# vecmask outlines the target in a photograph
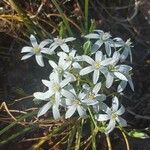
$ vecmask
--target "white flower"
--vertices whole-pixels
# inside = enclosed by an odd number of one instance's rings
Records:
[[[93,39],[97,39],[97,40],[94,44],[92,48],[92,53],[94,53],[104,44],[105,45],[105,49],[108,56],[112,55],[111,54],[111,46],[113,42],[114,41],[109,38],[111,37],[110,33],[106,32],[104,32],[101,30],[96,30],[94,31],[98,33],[91,33],[85,36],[86,38]]]
[[[39,44],[38,44],[36,39],[32,34],[30,37],[30,42],[31,40],[32,47],[28,46],[23,47],[21,53],[29,53],[25,55],[24,55],[21,60],[24,60],[29,58],[34,55],[35,55],[36,62],[42,67],[44,66],[43,58],[42,57],[42,53],[48,54],[52,54],[49,49],[50,48],[45,48],[45,46],[52,42],[50,39],[47,39],[43,41]]]
[[[51,98],[51,101],[45,105],[41,108],[38,114],[38,117],[42,115],[48,111],[48,108],[49,110],[51,106],[54,106],[53,111],[53,115],[55,119],[60,117],[58,110],[59,104],[60,106],[61,98],[64,91],[65,93],[65,86],[69,84],[70,81],[71,83],[71,78],[67,78],[63,80],[60,79],[57,73],[52,73],[50,77],[50,81],[46,80],[42,80],[42,82],[44,85],[48,87],[48,91],[44,93],[40,92],[38,92],[34,93],[34,97],[37,99],[42,100],[46,100]]]
[[[85,117],[86,115],[86,109],[82,101],[85,97],[86,96],[85,93],[81,93],[81,92],[78,94],[77,95],[74,89],[69,90],[71,91],[67,91],[63,92],[63,96],[66,97],[66,101],[67,109],[65,116],[66,119],[69,118],[77,111],[80,117]]]
[[[118,86],[117,91],[118,93],[122,92],[125,88],[127,84],[127,82],[128,82],[132,90],[134,91],[134,87],[130,73],[130,70],[133,68],[129,66],[127,68],[127,65],[118,65],[118,69],[121,73],[122,71],[125,76],[126,76],[127,80],[128,81],[122,80]]]
[[[97,83],[93,88],[90,88],[90,86],[85,84],[84,86],[83,84],[83,88],[85,89],[86,98],[85,96],[84,100],[81,101],[87,105],[95,105],[100,103],[106,99],[106,96],[104,94],[100,94],[97,92],[99,92],[101,87],[101,83]]]
[[[105,105],[102,109],[102,111],[103,111],[107,114],[99,114],[94,117],[99,121],[108,121],[109,119],[108,127],[107,125],[106,132],[107,134],[111,132],[115,127],[116,126],[116,122],[120,125],[124,127],[128,125],[127,124],[126,120],[125,120],[121,117],[119,116],[122,115],[125,111],[125,109],[122,104],[120,108],[119,107],[119,102],[117,97],[114,97],[112,100],[112,107],[110,108]]]
[[[57,54],[60,58],[65,60],[67,62],[65,63],[69,63],[72,67],[73,65],[73,68],[79,69],[83,68],[81,66],[77,61],[78,61],[80,57],[78,56],[76,56],[76,50],[71,50],[71,52],[67,54],[68,53],[62,52],[57,53]]]
[[[54,38],[54,42],[50,45],[50,49],[52,53],[57,47],[59,47],[65,52],[69,52],[69,48],[67,44],[65,43],[72,41],[76,40],[74,39],[76,38],[70,37],[66,38],[63,38],[65,39],[59,38]]]
[[[129,39],[125,42],[120,38],[114,38],[115,42],[114,41],[114,45],[111,45],[117,47],[122,47],[123,48],[123,52],[121,54],[120,58],[123,63],[124,59],[125,61],[129,54],[130,58],[130,62],[132,62],[132,56],[131,47],[134,47],[130,45],[133,43],[131,43],[131,39]]]
[[[63,76],[68,73],[68,69],[67,71],[68,67],[69,69],[70,63],[65,62],[62,58],[59,58],[58,65],[53,61],[51,60],[49,60],[49,63],[54,70],[54,72],[57,72],[59,76]]]
[[[107,70],[105,74],[106,80],[106,87],[109,88],[111,87],[115,78],[117,78],[123,81],[127,81],[126,82],[128,81],[127,76],[128,72],[127,74],[127,69],[129,73],[130,69],[131,71],[132,69],[133,68],[127,65],[116,65],[120,58],[120,54],[118,52],[114,52],[112,59],[112,63],[109,65]],[[126,69],[126,73],[125,71]]]
[[[39,117],[43,115],[51,108],[52,108],[52,111],[54,119],[56,119],[60,118],[60,110],[59,112],[60,99],[56,99],[54,95],[51,95],[50,91],[48,89],[48,91],[44,93],[40,92],[38,92],[34,93],[34,97],[38,100],[42,100],[47,102],[43,107],[42,106],[38,112],[37,117]]]
[[[86,55],[83,55],[82,57],[83,61],[85,61],[89,64],[91,65],[89,66],[84,68],[80,71],[80,75],[84,75],[94,71],[93,76],[93,83],[96,84],[99,78],[100,74],[100,72],[104,73],[103,72],[105,68],[105,66],[109,66],[107,65],[111,64],[112,59],[111,58],[107,58],[103,59],[103,55],[101,51],[97,51],[95,55],[95,61],[90,57]]]

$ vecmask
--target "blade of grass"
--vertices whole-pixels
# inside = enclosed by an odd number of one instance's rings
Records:
[[[34,127],[30,127],[32,126],[28,127],[24,127],[26,128],[24,129],[19,132],[15,134],[14,134],[5,140],[4,140],[0,142],[0,146],[6,144],[10,141],[17,138],[18,137],[26,133],[27,132],[31,131],[33,128],[36,128]]]
[[[39,30],[39,29],[33,22],[29,17],[23,10],[20,5],[20,3],[16,0],[9,0],[9,2],[11,6],[18,14],[23,21],[27,28],[28,28],[29,32],[35,34],[36,32],[38,36],[41,37],[45,36],[45,34],[41,31],[43,30]]]
[[[68,140],[67,149],[68,150],[70,150],[72,145],[72,143],[74,139],[76,131],[76,126],[74,126],[70,132]]]
[[[67,29],[70,36],[73,36],[73,34],[68,21],[66,18],[66,17],[59,5],[56,0],[51,0],[60,14],[62,19],[63,19],[64,25],[65,23],[66,29]]]
[[[23,120],[36,114],[37,112],[38,111],[34,111],[30,113],[28,113],[22,116],[21,114],[21,117],[18,118],[17,121],[12,122],[11,124],[7,126],[3,129],[0,131],[0,135],[1,135],[13,127],[18,123]]]

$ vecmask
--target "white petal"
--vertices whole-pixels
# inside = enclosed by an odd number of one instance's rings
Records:
[[[113,53],[113,58],[112,62],[113,64],[117,64],[120,58],[120,53],[116,51]]]
[[[116,113],[118,114],[116,115],[122,115],[125,111],[125,109],[123,105],[122,104],[119,110],[118,109]]]
[[[121,80],[128,81],[128,80],[122,73],[118,72],[114,72],[114,75]]]
[[[116,118],[116,120],[122,127],[126,127],[127,125],[127,124],[126,120],[121,117],[118,116],[118,118]]]
[[[98,62],[96,61],[101,61],[102,59],[103,54],[102,53],[101,51],[97,51],[95,55],[95,61]]]
[[[52,82],[51,82],[47,80],[44,80],[43,78],[42,82],[45,86],[50,87],[52,86]]]
[[[119,106],[119,102],[117,97],[115,97],[117,96],[113,97],[112,102],[112,108],[113,112],[116,112],[118,110]]]
[[[129,52],[128,48],[125,47],[123,52],[122,53],[120,57],[121,61],[123,61],[128,57],[129,53]]]
[[[125,88],[127,84],[127,81],[121,81],[117,88],[117,92],[119,93],[123,91]]]
[[[99,70],[94,70],[93,77],[93,83],[96,84],[99,78],[100,72]]]
[[[30,38],[31,43],[33,47],[38,47],[38,44],[36,39],[34,35],[31,35]]]
[[[50,39],[46,39],[40,43],[39,46],[41,49],[52,42],[52,40]]]
[[[56,63],[54,61],[50,60],[49,59],[49,64],[50,64],[52,68],[56,69],[58,67]]]
[[[82,68],[80,64],[76,62],[72,63],[73,68],[78,69],[82,69]]]
[[[87,63],[91,64],[91,65],[95,63],[95,61],[90,57],[86,55],[83,55],[82,58],[82,60],[87,62]]]
[[[115,120],[111,119],[109,122],[109,123],[106,129],[106,133],[108,134],[115,128],[115,124],[116,124]]]
[[[72,100],[76,97],[75,96],[73,93],[66,90],[62,89],[61,94],[65,97]]]
[[[93,67],[91,66],[87,66],[89,67],[84,68],[80,71],[80,75],[83,75],[88,74],[93,71]]]
[[[111,117],[106,114],[100,114],[96,116],[96,120],[101,121],[106,121],[110,119],[110,118]]]
[[[60,116],[59,107],[57,105],[53,105],[52,108],[52,110],[53,116],[55,120],[60,118]]]
[[[51,55],[55,53],[51,52],[49,48],[42,48],[41,51],[41,53],[47,54]]]
[[[132,67],[127,65],[118,65],[117,64],[116,69],[118,69],[118,71],[124,73],[128,73],[131,69],[132,71]]]
[[[52,47],[51,44],[49,48],[51,53],[55,51],[54,50],[60,45],[56,45],[56,44],[53,46]]]
[[[57,54],[58,56],[63,58],[64,59],[65,59],[69,56],[64,52],[58,52]]]
[[[66,112],[65,117],[66,119],[69,118],[75,113],[76,109],[75,105],[71,106],[70,106]]]
[[[84,107],[78,106],[77,105],[77,110],[80,117],[84,117],[86,114],[86,110],[84,109],[82,108]]]
[[[108,56],[111,56],[111,47],[109,43],[107,42],[105,42],[105,49]]]
[[[71,37],[69,37],[63,40],[66,42],[68,42],[73,41],[77,38]]]
[[[43,58],[41,54],[37,54],[36,56],[35,54],[36,62],[37,62],[39,66],[44,67],[44,63]]]
[[[51,97],[53,94],[51,91],[48,91],[44,93],[42,92],[36,92],[32,95],[37,99],[42,100],[45,100]]]
[[[69,48],[67,44],[63,43],[65,44],[60,45],[61,49],[65,52],[69,52]]]
[[[25,60],[33,56],[35,54],[31,53],[29,53],[25,55],[21,58],[21,60]]]
[[[112,73],[108,72],[106,78],[106,87],[109,88],[112,86],[114,78],[114,75]]]
[[[26,46],[22,48],[21,53],[31,52],[32,54],[33,50],[32,52],[33,47]]]
[[[92,47],[92,55],[94,53],[102,46],[103,42],[104,41],[98,40],[97,40]]]
[[[50,109],[51,105],[51,103],[50,102],[46,103],[42,108],[41,107],[38,113],[37,117],[39,117],[43,115]]]
[[[85,38],[94,39],[99,39],[100,37],[100,35],[99,34],[91,33],[89,34],[88,34],[84,36]]]
[[[107,58],[101,62],[102,67],[103,66],[106,66],[113,63],[111,62],[113,61],[112,58]]]
[[[70,81],[71,83],[71,77],[69,77],[67,78],[62,81],[61,82],[60,84],[61,88],[62,88],[68,84]]]
[[[101,82],[97,83],[94,87],[93,90],[92,90],[94,94],[97,94],[99,91],[101,87]]]

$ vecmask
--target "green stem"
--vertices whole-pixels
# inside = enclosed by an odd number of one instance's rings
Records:
[[[89,107],[88,108],[89,113],[91,120],[92,118],[93,124],[94,124],[96,129],[98,129],[98,127],[96,123],[92,113]]]
[[[112,150],[112,148],[109,136],[110,135],[106,134],[106,138],[108,146],[108,150]]]
[[[88,31],[88,10],[89,4],[89,0],[85,0],[84,10],[85,24],[85,29],[87,33]]]
[[[67,20],[65,15],[62,10],[58,4],[56,0],[51,0],[59,12],[61,16],[61,17],[63,20],[64,24],[65,24],[67,29],[70,36],[73,36],[73,34],[69,25],[69,22]]]
[[[131,150],[130,149],[129,143],[127,137],[125,133],[120,126],[119,129],[121,132],[124,138],[126,144],[127,150]]]

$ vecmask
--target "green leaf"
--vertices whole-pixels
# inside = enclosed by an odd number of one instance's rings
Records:
[[[132,137],[139,138],[143,139],[150,138],[149,135],[148,135],[145,133],[140,131],[134,130],[129,132],[128,131],[128,135]]]

